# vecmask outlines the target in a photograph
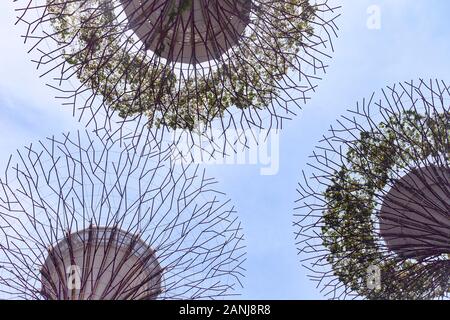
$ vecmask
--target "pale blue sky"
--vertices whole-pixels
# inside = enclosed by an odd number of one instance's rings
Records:
[[[256,299],[321,299],[321,294],[306,277],[306,270],[301,267],[295,246],[292,223],[296,186],[308,158],[317,142],[335,120],[349,108],[353,108],[356,102],[384,86],[403,80],[438,78],[446,80],[450,79],[450,29],[448,19],[450,4],[448,0],[341,0],[343,14],[339,21],[339,38],[335,43],[336,52],[327,74],[312,99],[295,120],[286,123],[281,136],[280,155],[280,172],[274,176],[261,176],[258,166],[211,166],[207,172],[219,180],[221,190],[226,192],[236,206],[242,220],[248,248],[247,274],[241,298]],[[72,118],[69,110],[62,108],[54,98],[55,92],[44,85],[33,65],[20,38],[21,30],[14,26],[15,18],[12,1],[0,1],[0,37],[1,41],[0,82],[0,172],[2,172],[10,154],[17,148],[53,134],[55,134],[83,127]],[[382,15],[381,30],[370,30],[366,27],[367,15],[366,10],[371,5],[380,5]]]

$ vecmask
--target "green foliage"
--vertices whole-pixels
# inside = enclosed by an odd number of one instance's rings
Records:
[[[316,10],[306,0],[280,1],[254,9],[260,11],[254,22],[255,27],[245,40],[246,44],[257,43],[253,46],[242,45],[214,70],[209,70],[208,74],[184,75],[178,74],[169,66],[149,57],[147,52],[140,50],[132,38],[124,33],[123,27],[118,24],[112,1],[102,0],[88,0],[80,2],[69,2],[62,0],[48,0],[47,4],[51,15],[51,22],[54,28],[66,62],[76,71],[76,75],[83,84],[103,97],[105,103],[118,112],[121,117],[125,117],[143,113],[148,116],[150,125],[193,130],[199,124],[209,125],[214,119],[222,117],[229,108],[235,107],[242,110],[267,108],[272,100],[280,96],[279,83],[296,62],[297,56],[303,45],[303,34],[313,34],[311,23]],[[180,6],[173,6],[170,15],[175,17],[191,7],[193,1],[187,0]],[[280,19],[274,14],[281,11],[291,16]],[[267,24],[262,22],[270,18],[271,30],[267,30]]]
[[[437,288],[433,285],[437,277],[426,276],[427,265],[411,261],[399,262],[381,250],[377,243],[380,239],[375,229],[377,201],[390,180],[395,178],[396,173],[409,167],[417,158],[422,159],[442,157],[448,162],[450,154],[448,113],[425,117],[414,111],[407,111],[392,117],[385,123],[378,124],[378,129],[361,132],[359,139],[349,143],[345,162],[335,174],[330,185],[324,194],[327,206],[323,216],[322,234],[324,239],[323,244],[329,251],[327,258],[339,280],[352,290],[370,299],[403,299],[432,298],[442,296],[448,288],[448,284]],[[366,288],[367,270],[371,266],[381,267],[382,285],[381,290],[373,290]],[[420,272],[424,276],[417,276]]]

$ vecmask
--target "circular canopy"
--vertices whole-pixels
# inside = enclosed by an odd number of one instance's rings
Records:
[[[251,1],[243,0],[169,0],[121,0],[124,9],[131,27],[147,49],[170,61],[186,63],[200,63],[218,58],[229,49],[237,44],[249,21]]]
[[[305,178],[298,189],[299,195],[295,224],[298,228],[298,246],[307,267],[313,273],[310,278],[317,282],[323,293],[335,298],[400,299],[440,299],[450,296],[450,139],[450,109],[447,103],[450,99],[449,85],[443,81],[433,80],[428,81],[420,80],[400,83],[387,87],[358,103],[356,108],[338,120],[313,153],[309,171],[302,174]]]
[[[90,226],[90,228],[70,234],[50,249],[47,257],[41,269],[42,293],[47,299],[58,300],[104,300],[155,299],[162,291],[162,281],[163,271],[156,258],[155,252],[138,237],[116,228],[102,228]],[[67,275],[66,279],[60,275]]]
[[[151,135],[151,131],[143,128],[128,135],[122,133],[98,135],[85,132],[71,133],[52,137],[19,150],[11,159],[0,182],[0,299],[210,299],[237,294],[243,272],[242,264],[245,256],[241,227],[234,208],[224,194],[214,189],[216,182],[197,166],[188,164],[178,165],[172,158],[172,148],[164,146]]]
[[[415,169],[396,181],[385,197],[380,212],[380,233],[386,242],[389,249],[395,252],[402,257],[419,259],[442,254],[450,254],[450,221],[449,217],[450,207],[450,168],[431,166]]]
[[[333,42],[338,33],[337,20],[340,15],[340,3],[336,0],[313,1],[309,0],[282,1],[278,0],[76,0],[35,1],[17,0],[18,10],[22,12],[18,24],[26,24],[27,33],[23,36],[40,70],[52,79],[49,85],[58,90],[58,95],[78,119],[93,126],[95,130],[125,131],[139,123],[155,129],[170,131],[184,152],[182,156],[208,158],[217,154],[229,155],[244,147],[260,144],[270,130],[278,130],[310,100],[319,82],[325,74],[334,51]]]

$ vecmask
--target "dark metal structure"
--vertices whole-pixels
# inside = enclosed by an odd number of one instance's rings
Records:
[[[72,107],[74,115],[86,123],[93,123],[96,130],[125,125],[136,118],[145,117],[149,126],[183,130],[192,144],[196,146],[203,140],[214,145],[214,151],[248,145],[248,139],[254,139],[255,132],[264,129],[281,128],[283,120],[293,117],[297,108],[306,103],[326,69],[333,49],[332,41],[337,33],[336,19],[339,7],[332,4],[333,0],[294,0],[290,1],[268,0],[107,0],[17,0],[18,23],[25,29],[24,38],[42,75],[49,75],[54,79],[49,83],[61,93],[57,97],[64,99],[64,104]]]
[[[309,172],[303,172],[304,181],[299,184],[295,226],[299,250],[305,267],[310,270],[312,278],[324,294],[332,298],[403,299],[433,299],[448,298],[450,293],[450,130],[449,85],[442,81],[403,82],[388,88],[357,105],[356,109],[343,116],[314,151]]]
[[[171,148],[163,149],[146,128],[144,133],[138,132],[134,135],[122,136],[118,134],[99,136],[82,132],[52,137],[19,151],[10,160],[0,183],[0,297],[8,299],[92,300],[101,299],[208,299],[238,294],[244,270],[242,266],[245,255],[241,227],[233,207],[222,193],[214,190],[215,180],[208,178],[199,167],[173,164]]]

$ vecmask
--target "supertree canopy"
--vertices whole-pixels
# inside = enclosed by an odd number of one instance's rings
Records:
[[[295,226],[299,249],[305,266],[311,271],[311,276],[323,293],[333,298],[400,299],[444,299],[450,297],[450,129],[449,86],[443,81],[422,81],[416,82],[406,82],[387,88],[358,104],[356,109],[346,114],[322,141],[313,154],[309,173],[304,171],[304,181],[299,184]]]
[[[146,134],[123,137],[107,135],[101,137],[83,132],[52,137],[19,151],[9,161],[5,174],[0,180],[0,297],[8,299],[44,299],[49,300],[208,299],[237,294],[243,274],[244,249],[241,228],[233,207],[222,193],[214,190],[215,180],[206,177],[204,172],[197,166],[173,165],[170,148],[163,150],[150,134],[148,129]]]
[[[17,0],[18,23],[26,25],[25,41],[29,43],[39,69],[45,74],[51,74],[55,81],[49,84],[60,91],[59,97],[67,99],[65,105],[72,105],[74,114],[101,128],[109,127],[112,123],[128,123],[122,120],[144,116],[148,119],[147,124],[152,127],[164,127],[198,133],[210,140],[214,139],[210,130],[222,132],[229,130],[241,131],[280,128],[283,120],[296,114],[292,107],[299,107],[307,101],[327,67],[337,29],[335,22],[339,7],[329,4],[332,0],[295,0],[289,1],[267,0],[47,0]],[[234,140],[246,141],[247,135]],[[226,141],[225,144],[233,144],[237,141]]]

